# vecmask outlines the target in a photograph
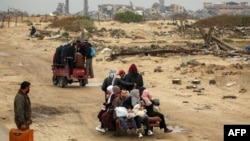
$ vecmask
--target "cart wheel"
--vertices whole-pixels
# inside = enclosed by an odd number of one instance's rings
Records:
[[[80,86],[84,86],[82,87],[86,86],[87,82],[87,79],[81,79],[80,81],[79,79]]]
[[[58,81],[59,87],[64,88],[66,86],[67,82],[65,78],[66,77],[59,77],[59,81],[58,79],[59,83]]]
[[[52,80],[53,85],[57,85],[58,83],[58,79],[54,76],[53,75]]]

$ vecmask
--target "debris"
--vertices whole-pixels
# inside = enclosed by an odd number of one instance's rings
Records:
[[[216,81],[214,80],[209,80],[209,85],[215,85],[216,83]]]
[[[227,83],[226,86],[229,87],[230,87],[236,84],[236,82],[230,82],[232,83]]]
[[[201,93],[201,89],[197,89],[193,90],[193,92],[197,92]]]
[[[200,84],[200,80],[192,80],[192,84],[196,84],[196,85]]]
[[[246,93],[247,91],[247,90],[243,88],[241,89],[240,89],[239,93]]]
[[[181,85],[181,80],[179,79],[173,79],[172,82],[172,84],[177,84]]]
[[[197,95],[204,95],[204,93],[197,93]]]
[[[230,98],[232,99],[236,99],[238,97],[234,95],[226,95],[228,96],[223,96],[222,100],[223,99]]]
[[[187,89],[190,89],[197,88],[197,86],[186,86]]]
[[[155,72],[163,72],[162,68],[160,67],[162,66],[159,66],[155,68],[154,71]]]
[[[176,70],[180,70],[180,66],[176,66],[175,69]]]
[[[202,52],[202,50],[194,49],[190,50],[181,48],[180,49],[176,49],[172,50],[168,49],[157,49],[143,50],[135,51],[134,49],[128,50],[123,50],[119,53],[112,53],[110,56],[112,59],[113,60],[117,58],[117,56],[134,55],[141,54],[154,56],[164,55],[167,53],[177,53],[175,54],[179,53],[192,54],[195,52]]]

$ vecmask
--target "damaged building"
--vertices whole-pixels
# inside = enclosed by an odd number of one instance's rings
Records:
[[[232,2],[217,3],[213,4],[212,2],[208,2],[204,3],[203,4],[204,9],[216,11],[220,13],[221,14],[225,14],[229,13],[240,14],[244,13],[246,11],[250,11],[250,5],[249,7],[248,2],[241,2],[239,3],[231,1]]]
[[[169,6],[165,6],[164,0],[159,0],[159,2],[155,2],[152,6],[151,8],[145,9],[144,7],[140,7],[134,6],[132,2],[130,2],[130,5],[122,5],[108,4],[98,5],[98,10],[100,15],[100,19],[112,19],[113,15],[114,15],[117,13],[127,11],[132,11],[138,14],[143,15],[147,19],[163,18],[170,15],[174,13],[183,13],[185,10],[186,9],[182,6],[174,4],[172,4]]]
[[[108,4],[98,5],[98,10],[100,14],[100,19],[112,19],[113,15],[116,15],[114,14],[118,13],[126,11],[132,11],[137,13],[138,14],[142,14],[142,11],[144,11],[144,8],[142,7],[137,7],[133,6],[132,2],[131,5],[121,5],[115,4],[117,5],[112,4]]]
[[[69,0],[66,0],[65,3],[58,3],[58,5],[56,9],[57,10],[53,12],[53,14],[58,15],[69,15],[70,14],[69,9]]]

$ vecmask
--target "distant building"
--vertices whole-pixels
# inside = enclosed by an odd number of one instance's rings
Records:
[[[159,10],[162,12],[164,12],[165,8],[165,4],[164,0],[159,0],[160,8]]]
[[[170,7],[170,12],[175,13],[183,13],[185,10],[186,9],[182,6],[174,4],[171,4]]]
[[[101,5],[98,5],[98,9],[99,13],[101,13],[105,15],[108,15],[110,18],[117,13],[123,12],[126,11],[132,11],[138,13],[142,13],[139,11],[144,11],[144,8],[142,7],[136,7],[132,5],[125,5],[109,4],[105,4]]]
[[[230,13],[234,12],[236,14],[241,13],[246,10],[250,10],[250,5],[249,7],[248,2],[241,2],[239,3],[231,1],[231,2],[218,3],[212,4],[212,2],[207,2],[203,3],[203,5],[204,9],[218,11],[222,14],[225,13]]]
[[[66,0],[65,3],[58,3],[58,5],[56,11],[52,12],[52,14],[57,15],[69,15],[70,14],[69,11],[69,0]]]

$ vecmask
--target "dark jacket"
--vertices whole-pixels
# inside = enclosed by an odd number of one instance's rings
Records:
[[[35,34],[36,30],[37,29],[33,26],[32,26],[30,34],[31,36]]]
[[[136,89],[138,89],[144,85],[142,75],[136,72],[130,72],[132,73],[128,73],[126,76],[126,77],[125,81],[128,82],[132,83],[136,83]],[[128,88],[129,91],[133,89],[133,86],[131,86],[129,87]]]
[[[74,46],[69,46],[67,50],[66,57],[67,58],[72,58],[74,61],[75,59],[76,50]]]
[[[92,46],[89,42],[88,45],[86,47],[86,58],[88,59],[92,59],[91,52],[91,48]]]
[[[31,103],[29,98],[27,94],[25,94],[20,90],[19,90],[15,97],[14,104],[15,121],[18,128],[20,128],[22,124],[26,124],[31,118]]]
[[[61,51],[61,63],[64,64],[66,60],[67,52],[69,47],[68,43],[67,45],[63,45]]]
[[[92,45],[87,43],[87,42],[85,42],[81,44],[80,45],[79,49],[78,49],[80,53],[88,59],[92,59],[90,45]]]
[[[54,59],[54,63],[57,64],[61,64],[61,58],[62,46],[60,46],[56,48]]]
[[[128,109],[133,109],[133,107],[131,101],[131,96],[127,97],[123,103],[123,106],[127,108]]]
[[[124,81],[119,78],[115,78],[114,83],[113,85],[116,86],[120,86],[118,87],[124,86],[129,87],[127,86],[132,87],[133,87],[134,84],[129,82]],[[108,86],[112,85],[113,78],[109,77],[108,77],[104,79],[102,86],[102,92],[103,90],[106,94],[107,88]]]

